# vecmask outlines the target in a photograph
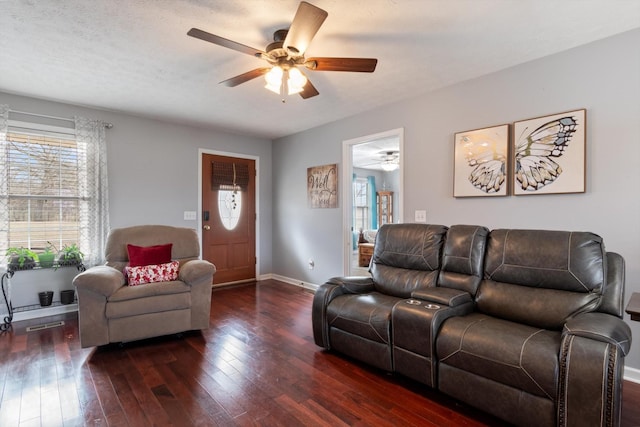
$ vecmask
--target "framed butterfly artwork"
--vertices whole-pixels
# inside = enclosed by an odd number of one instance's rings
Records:
[[[513,145],[512,152],[513,176],[512,183],[514,195],[545,194],[574,193],[582,193],[586,191],[586,109],[572,111],[515,122],[513,126]]]
[[[509,125],[505,124],[485,128],[456,133],[454,139],[454,197],[463,197],[504,196],[509,194],[508,166],[509,152]]]

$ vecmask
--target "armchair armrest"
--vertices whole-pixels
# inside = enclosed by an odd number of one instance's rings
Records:
[[[216,267],[211,262],[204,260],[192,260],[185,263],[180,266],[178,279],[189,285],[196,283],[204,278],[208,277],[208,276],[212,278],[216,271]]]
[[[371,292],[375,290],[374,282],[372,278],[368,276],[347,276],[345,277],[334,277],[330,279],[326,282],[327,284],[340,286],[345,293],[355,294]]]
[[[413,291],[411,295],[412,298],[424,300],[453,307],[472,302],[471,295],[465,291],[457,289],[440,287],[433,287],[430,288]]]
[[[583,337],[615,345],[622,351],[623,356],[627,355],[630,349],[632,337],[630,327],[622,320],[612,315],[595,312],[581,314],[568,320],[565,324],[563,330],[563,336],[570,335]]]
[[[112,267],[106,266],[95,266],[77,275],[73,280],[73,285],[80,290],[88,290],[103,296],[108,297],[125,284],[125,279],[123,273]]]

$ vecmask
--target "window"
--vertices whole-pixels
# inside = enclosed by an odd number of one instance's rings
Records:
[[[79,192],[79,179],[84,167],[82,163],[84,147],[75,140],[75,135],[47,133],[26,130],[14,131],[11,127],[6,135],[5,158],[7,174],[8,216],[9,216],[8,247],[23,247],[35,250],[44,249],[50,241],[58,248],[80,242],[81,216],[80,212],[82,199]]]
[[[0,105],[0,255],[3,263],[6,259],[4,255],[8,247],[22,247],[37,251],[46,247],[49,241],[59,249],[66,245],[76,244],[85,255],[84,264],[90,266],[102,263],[104,246],[109,229],[108,212],[105,127],[105,122],[77,117],[73,120],[56,118],[9,110],[7,105]],[[64,121],[66,126],[53,126],[41,123],[53,120]],[[24,116],[44,118],[39,124],[24,120]],[[9,115],[14,114],[21,118],[14,118]]]
[[[370,228],[369,207],[368,181],[364,178],[356,178],[354,182],[354,192],[353,190],[354,198],[354,230],[365,230]]]

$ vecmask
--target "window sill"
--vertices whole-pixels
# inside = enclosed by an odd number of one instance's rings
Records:
[[[20,272],[38,270],[56,270],[60,268],[72,267],[76,267],[81,272],[86,270],[86,267],[82,264],[67,264],[69,263],[61,264],[55,263],[51,266],[41,266],[36,263],[32,265],[21,267],[17,267],[9,265],[6,266],[7,272],[11,277],[15,272]]]

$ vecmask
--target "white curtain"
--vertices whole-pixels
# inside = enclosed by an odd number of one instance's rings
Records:
[[[0,173],[0,249],[1,251],[0,256],[3,260],[0,264],[4,263],[4,256],[8,239],[9,224],[8,205],[8,171],[6,167]],[[3,148],[6,147],[6,137],[8,129],[8,125],[9,105],[0,105],[0,165],[6,165],[6,150]]]
[[[79,181],[79,192],[83,199],[80,210],[81,225],[79,246],[85,255],[84,265],[88,267],[104,263],[104,251],[106,240],[109,230],[109,215],[107,165],[107,159],[105,122],[79,117],[74,117],[78,147],[84,147],[85,151],[77,154],[85,156],[86,169],[82,171]]]

